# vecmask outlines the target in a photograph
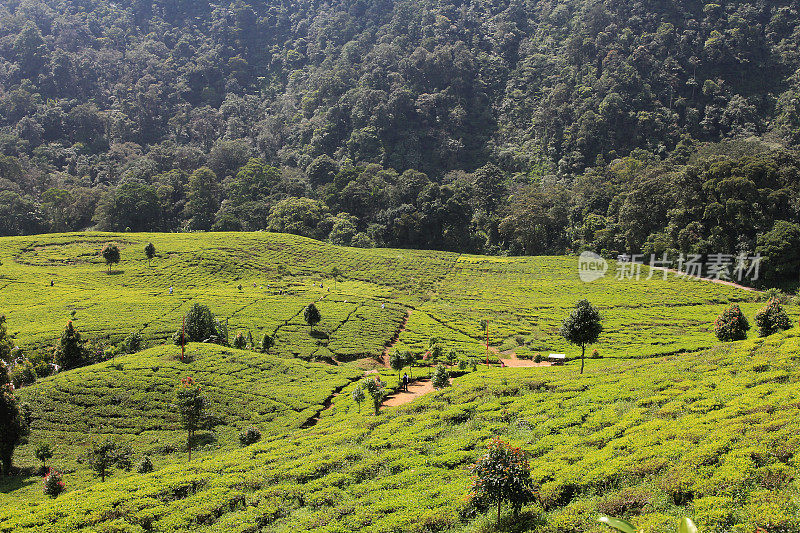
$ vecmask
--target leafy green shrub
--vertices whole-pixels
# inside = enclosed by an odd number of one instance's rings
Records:
[[[275,343],[275,341],[273,337],[267,333],[264,333],[262,337],[260,347],[262,352],[268,353],[270,349]]]
[[[51,469],[45,476],[43,482],[43,493],[52,498],[57,498],[65,489],[65,483],[63,482],[61,473],[56,470]]]
[[[365,395],[364,390],[362,386],[357,386],[359,387],[354,388],[352,392],[352,398],[357,404],[360,413],[361,404],[365,399]]]
[[[743,340],[747,338],[747,333],[751,327],[746,317],[737,304],[733,304],[726,308],[723,312],[715,321],[714,328],[715,334],[719,340],[725,342]]]
[[[238,349],[245,349],[247,345],[247,338],[240,332],[238,332],[234,339],[233,343],[233,347],[237,348]]]
[[[227,331],[224,326],[215,317],[208,306],[198,303],[194,303],[187,313],[184,318],[183,330],[185,334],[187,342],[200,342],[209,341],[224,342],[227,338]],[[180,341],[181,328],[176,333],[179,345]]]
[[[143,474],[152,472],[154,468],[152,461],[149,455],[145,455],[142,459],[138,464],[136,469],[138,473]]]
[[[431,380],[434,388],[438,390],[449,386],[450,382],[449,375],[446,368],[440,362],[437,366],[432,375]]]
[[[38,376],[32,363],[26,359],[13,366],[10,377],[15,388],[19,388],[25,385],[34,384]]]
[[[363,389],[371,396],[373,402],[374,412],[376,416],[380,413],[380,408],[383,401],[387,394],[383,386],[379,385],[374,379],[367,379],[362,382]]]
[[[791,326],[790,320],[786,312],[776,299],[771,299],[768,304],[757,313],[755,319],[756,325],[759,330],[759,335],[763,337],[771,335],[779,331],[789,329]]]
[[[239,433],[238,438],[241,446],[248,446],[260,441],[261,437],[261,433],[259,429],[252,426],[244,430]]]
[[[517,516],[522,506],[533,499],[535,492],[528,461],[524,453],[520,448],[514,447],[498,438],[494,438],[489,444],[484,454],[470,469],[474,476],[471,495],[474,504],[481,505],[497,503],[497,520],[499,524],[501,507],[503,501],[508,501],[512,508],[514,515]]]
[[[601,359],[602,357],[599,351],[600,350],[594,349],[593,350],[590,356],[591,359]]]
[[[52,446],[48,443],[40,443],[37,447],[34,454],[38,460],[42,463],[41,469],[42,473],[47,471],[47,461],[53,457],[53,451]]]
[[[534,362],[537,363],[541,363],[543,359],[542,354],[537,352],[534,357]]]
[[[143,340],[141,334],[137,332],[133,332],[124,341],[124,348],[127,353],[135,353],[141,350]]]
[[[86,457],[86,462],[103,482],[106,477],[112,474],[112,468],[115,466],[129,471],[131,467],[131,457],[132,453],[130,448],[126,446],[121,446],[116,443],[112,437],[108,437],[98,442],[92,442],[88,453]]]

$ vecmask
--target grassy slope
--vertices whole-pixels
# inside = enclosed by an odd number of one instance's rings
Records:
[[[470,374],[456,381],[452,387],[376,417],[357,409],[347,394],[342,394],[316,427],[225,455],[165,469],[144,477],[134,476],[66,494],[54,502],[0,512],[0,531],[73,531],[84,527],[107,531],[253,531],[260,527],[265,531],[414,531],[454,529],[480,530],[488,518],[469,519],[465,500],[469,482],[466,466],[476,458],[489,436],[500,435],[523,446],[532,456],[533,477],[541,484],[542,506],[528,506],[525,517],[542,532],[599,531],[594,521],[598,511],[626,515],[648,531],[673,531],[671,516],[694,515],[703,531],[750,532],[758,525],[770,531],[795,531],[800,525],[797,458],[800,424],[800,372],[797,367],[799,342],[795,331],[694,354],[639,361],[592,361],[582,377],[570,366],[554,369],[510,369]]]
[[[180,362],[180,349],[173,346],[156,347],[137,354],[119,357],[115,360],[65,372],[22,389],[19,393],[21,400],[29,403],[35,416],[29,445],[20,447],[16,454],[17,464],[32,465],[36,463],[33,453],[36,445],[44,441],[57,445],[52,463],[67,473],[74,487],[86,486],[97,481],[87,468],[78,464],[78,458],[85,453],[90,441],[112,434],[121,443],[131,444],[138,458],[150,454],[156,467],[185,460],[185,433],[181,430],[177,414],[171,406],[176,385],[184,376],[191,376],[201,384],[208,403],[208,413],[215,422],[212,428],[198,435],[198,455],[205,456],[238,446],[238,432],[251,425],[259,428],[264,436],[280,435],[297,428],[323,408],[326,401],[333,393],[361,375],[359,370],[351,366],[336,366],[285,359],[280,357],[204,344],[189,344],[186,350],[191,362]],[[0,503],[13,504],[22,498],[36,500],[43,499],[36,476],[24,480],[18,479],[3,485],[4,490],[16,489],[12,494],[0,496]]]

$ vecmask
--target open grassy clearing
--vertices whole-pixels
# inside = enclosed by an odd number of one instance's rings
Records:
[[[746,341],[691,355],[627,361],[591,361],[582,377],[573,367],[495,370],[472,373],[456,380],[452,387],[373,417],[364,406],[360,412],[345,389],[315,427],[245,449],[163,469],[147,476],[134,475],[63,495],[58,500],[0,511],[0,531],[74,531],[83,528],[99,531],[374,531],[479,530],[491,514],[473,517],[465,499],[470,478],[465,467],[475,459],[490,436],[501,435],[530,451],[534,479],[541,485],[542,505],[528,505],[522,518],[541,532],[600,531],[594,520],[600,511],[628,517],[648,531],[673,531],[671,516],[692,515],[705,532],[753,532],[758,525],[770,531],[793,531],[800,527],[797,451],[800,414],[797,330],[765,339]]]

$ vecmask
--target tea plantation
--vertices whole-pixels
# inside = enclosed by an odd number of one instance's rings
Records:
[[[89,341],[111,348],[134,331],[143,336],[143,351],[46,377],[16,392],[33,409],[30,442],[18,448],[14,460],[23,473],[0,481],[0,531],[365,531],[388,532],[528,530],[551,533],[602,531],[597,514],[626,517],[646,531],[674,531],[675,517],[691,516],[704,532],[800,531],[800,495],[795,455],[800,443],[800,341],[796,330],[724,345],[713,336],[713,319],[733,301],[751,318],[763,304],[760,294],[725,285],[684,279],[643,269],[641,280],[617,280],[613,261],[606,277],[588,284],[579,281],[575,257],[489,257],[425,251],[343,248],[295,236],[269,233],[127,234],[84,233],[0,239],[0,306],[16,345],[28,355],[52,350],[68,321]],[[435,337],[442,347],[473,363],[486,357],[481,320],[488,320],[492,361],[499,350],[525,358],[556,352],[581,354],[557,333],[562,320],[581,297],[599,307],[605,328],[597,346],[603,359],[588,359],[583,375],[577,365],[529,368],[469,367],[455,374],[451,386],[374,416],[368,404],[356,404],[351,394],[366,370],[377,368],[392,387],[398,374],[382,368],[382,354],[389,345],[423,356]],[[491,513],[469,505],[469,468],[493,436],[500,436],[527,451],[539,497],[514,520],[509,512],[498,527]],[[171,338],[193,303],[207,304],[231,334],[272,335],[277,342],[268,353],[190,342],[183,361]],[[102,484],[86,464],[88,445],[108,436],[130,446],[136,459],[150,455],[156,471],[144,474],[117,469]],[[184,432],[173,403],[175,387],[183,377],[194,377],[206,396],[208,419],[197,435],[195,453],[188,462]],[[56,445],[51,464],[63,472],[67,491],[54,500],[43,495],[34,450],[42,441]],[[123,260],[108,271],[99,251],[109,240],[119,244]],[[253,426],[263,435],[259,442],[242,449],[236,436]],[[323,317],[311,333],[302,310],[314,302]],[[157,255],[149,266],[143,248],[152,241]],[[794,324],[797,306],[788,306]]]

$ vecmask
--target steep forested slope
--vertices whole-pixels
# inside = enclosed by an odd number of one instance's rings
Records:
[[[634,252],[656,248],[691,253],[755,251],[757,240],[779,220],[798,223],[797,159],[791,149],[798,139],[798,7],[795,2],[595,1],[400,1],[366,0],[324,3],[255,0],[218,3],[165,0],[116,3],[71,0],[9,1],[0,6],[0,192],[3,202],[0,234],[84,229],[94,225],[111,230],[251,230],[269,228],[360,246],[406,246],[476,252],[551,253],[579,247]],[[691,194],[713,178],[706,169],[720,160],[727,163],[726,178],[747,180],[746,187],[728,187],[714,198]],[[750,218],[740,239],[731,219],[746,209]],[[755,136],[761,143],[704,145]],[[707,213],[685,213],[686,204],[710,208]]]

